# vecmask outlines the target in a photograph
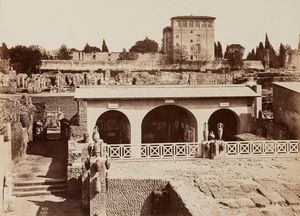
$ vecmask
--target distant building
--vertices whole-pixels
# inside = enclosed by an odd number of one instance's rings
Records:
[[[181,55],[184,55],[185,60],[192,61],[212,61],[214,58],[214,22],[215,18],[207,16],[177,16],[171,18],[171,26],[164,28],[163,33],[163,51],[166,53],[171,53],[176,60],[176,53],[181,52]]]
[[[274,122],[284,124],[287,126],[290,139],[300,139],[300,82],[273,82],[273,110]]]

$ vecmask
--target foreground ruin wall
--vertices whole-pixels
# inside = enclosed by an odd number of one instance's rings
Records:
[[[164,180],[150,179],[109,179],[108,183],[107,200],[107,210],[106,212],[107,216],[117,216],[121,215],[126,216],[152,216],[157,215],[165,216],[169,215],[176,216],[191,216],[188,210],[185,206],[180,197],[177,193],[168,182]],[[158,200],[158,204],[153,202],[153,191],[165,191],[167,195],[163,195],[162,199]]]
[[[151,205],[151,192],[156,189],[161,190],[167,185],[167,181],[148,179],[143,180],[131,179],[109,179],[107,201],[107,216],[120,216],[118,215],[131,216],[137,215],[146,216],[152,216]]]
[[[11,151],[11,137],[6,138],[2,135],[0,135],[0,150],[1,148],[0,155],[0,165],[1,163],[0,170],[0,186],[1,190],[0,197],[0,214],[4,211],[3,204],[3,195],[4,179],[7,174],[7,173],[11,172],[12,168]]]
[[[277,85],[274,85],[273,88],[273,107],[274,119],[275,123],[279,123],[284,124],[287,126],[289,132],[290,138],[291,139],[300,139],[300,129],[299,125],[300,119],[300,93]]]

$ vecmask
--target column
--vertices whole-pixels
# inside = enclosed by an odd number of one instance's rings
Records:
[[[132,118],[131,119],[131,144],[132,158],[141,158],[141,122],[142,122],[140,118],[136,117]]]

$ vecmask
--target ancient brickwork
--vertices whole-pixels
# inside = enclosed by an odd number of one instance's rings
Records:
[[[108,186],[108,192],[107,216],[117,216],[121,215],[128,216],[152,216],[151,207],[150,196],[152,191],[156,189],[162,189],[166,186],[167,182],[161,180],[145,179],[140,180],[136,179],[109,179]]]

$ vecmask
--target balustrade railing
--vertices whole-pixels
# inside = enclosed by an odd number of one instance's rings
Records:
[[[231,141],[225,142],[225,154],[228,156],[240,156],[255,155],[259,156],[260,155],[264,156],[273,155],[278,155],[295,154],[299,153],[300,140],[265,140],[263,141]]]
[[[189,142],[185,143],[144,143],[139,146],[128,144],[107,144],[107,151],[109,158],[114,159],[130,159],[134,158],[155,159],[166,159],[185,158],[189,158],[202,157],[203,152],[205,149],[201,143],[195,142]],[[300,140],[266,140],[262,141],[223,141],[224,150],[222,154],[225,157],[232,157],[236,156],[240,157],[257,156],[287,156],[300,155]],[[132,154],[132,153],[136,147],[138,147],[138,156]]]
[[[200,147],[199,143],[193,142],[189,142],[187,143],[154,143],[142,144],[141,147],[141,157],[144,158],[191,158],[196,157],[199,151],[199,147]]]

